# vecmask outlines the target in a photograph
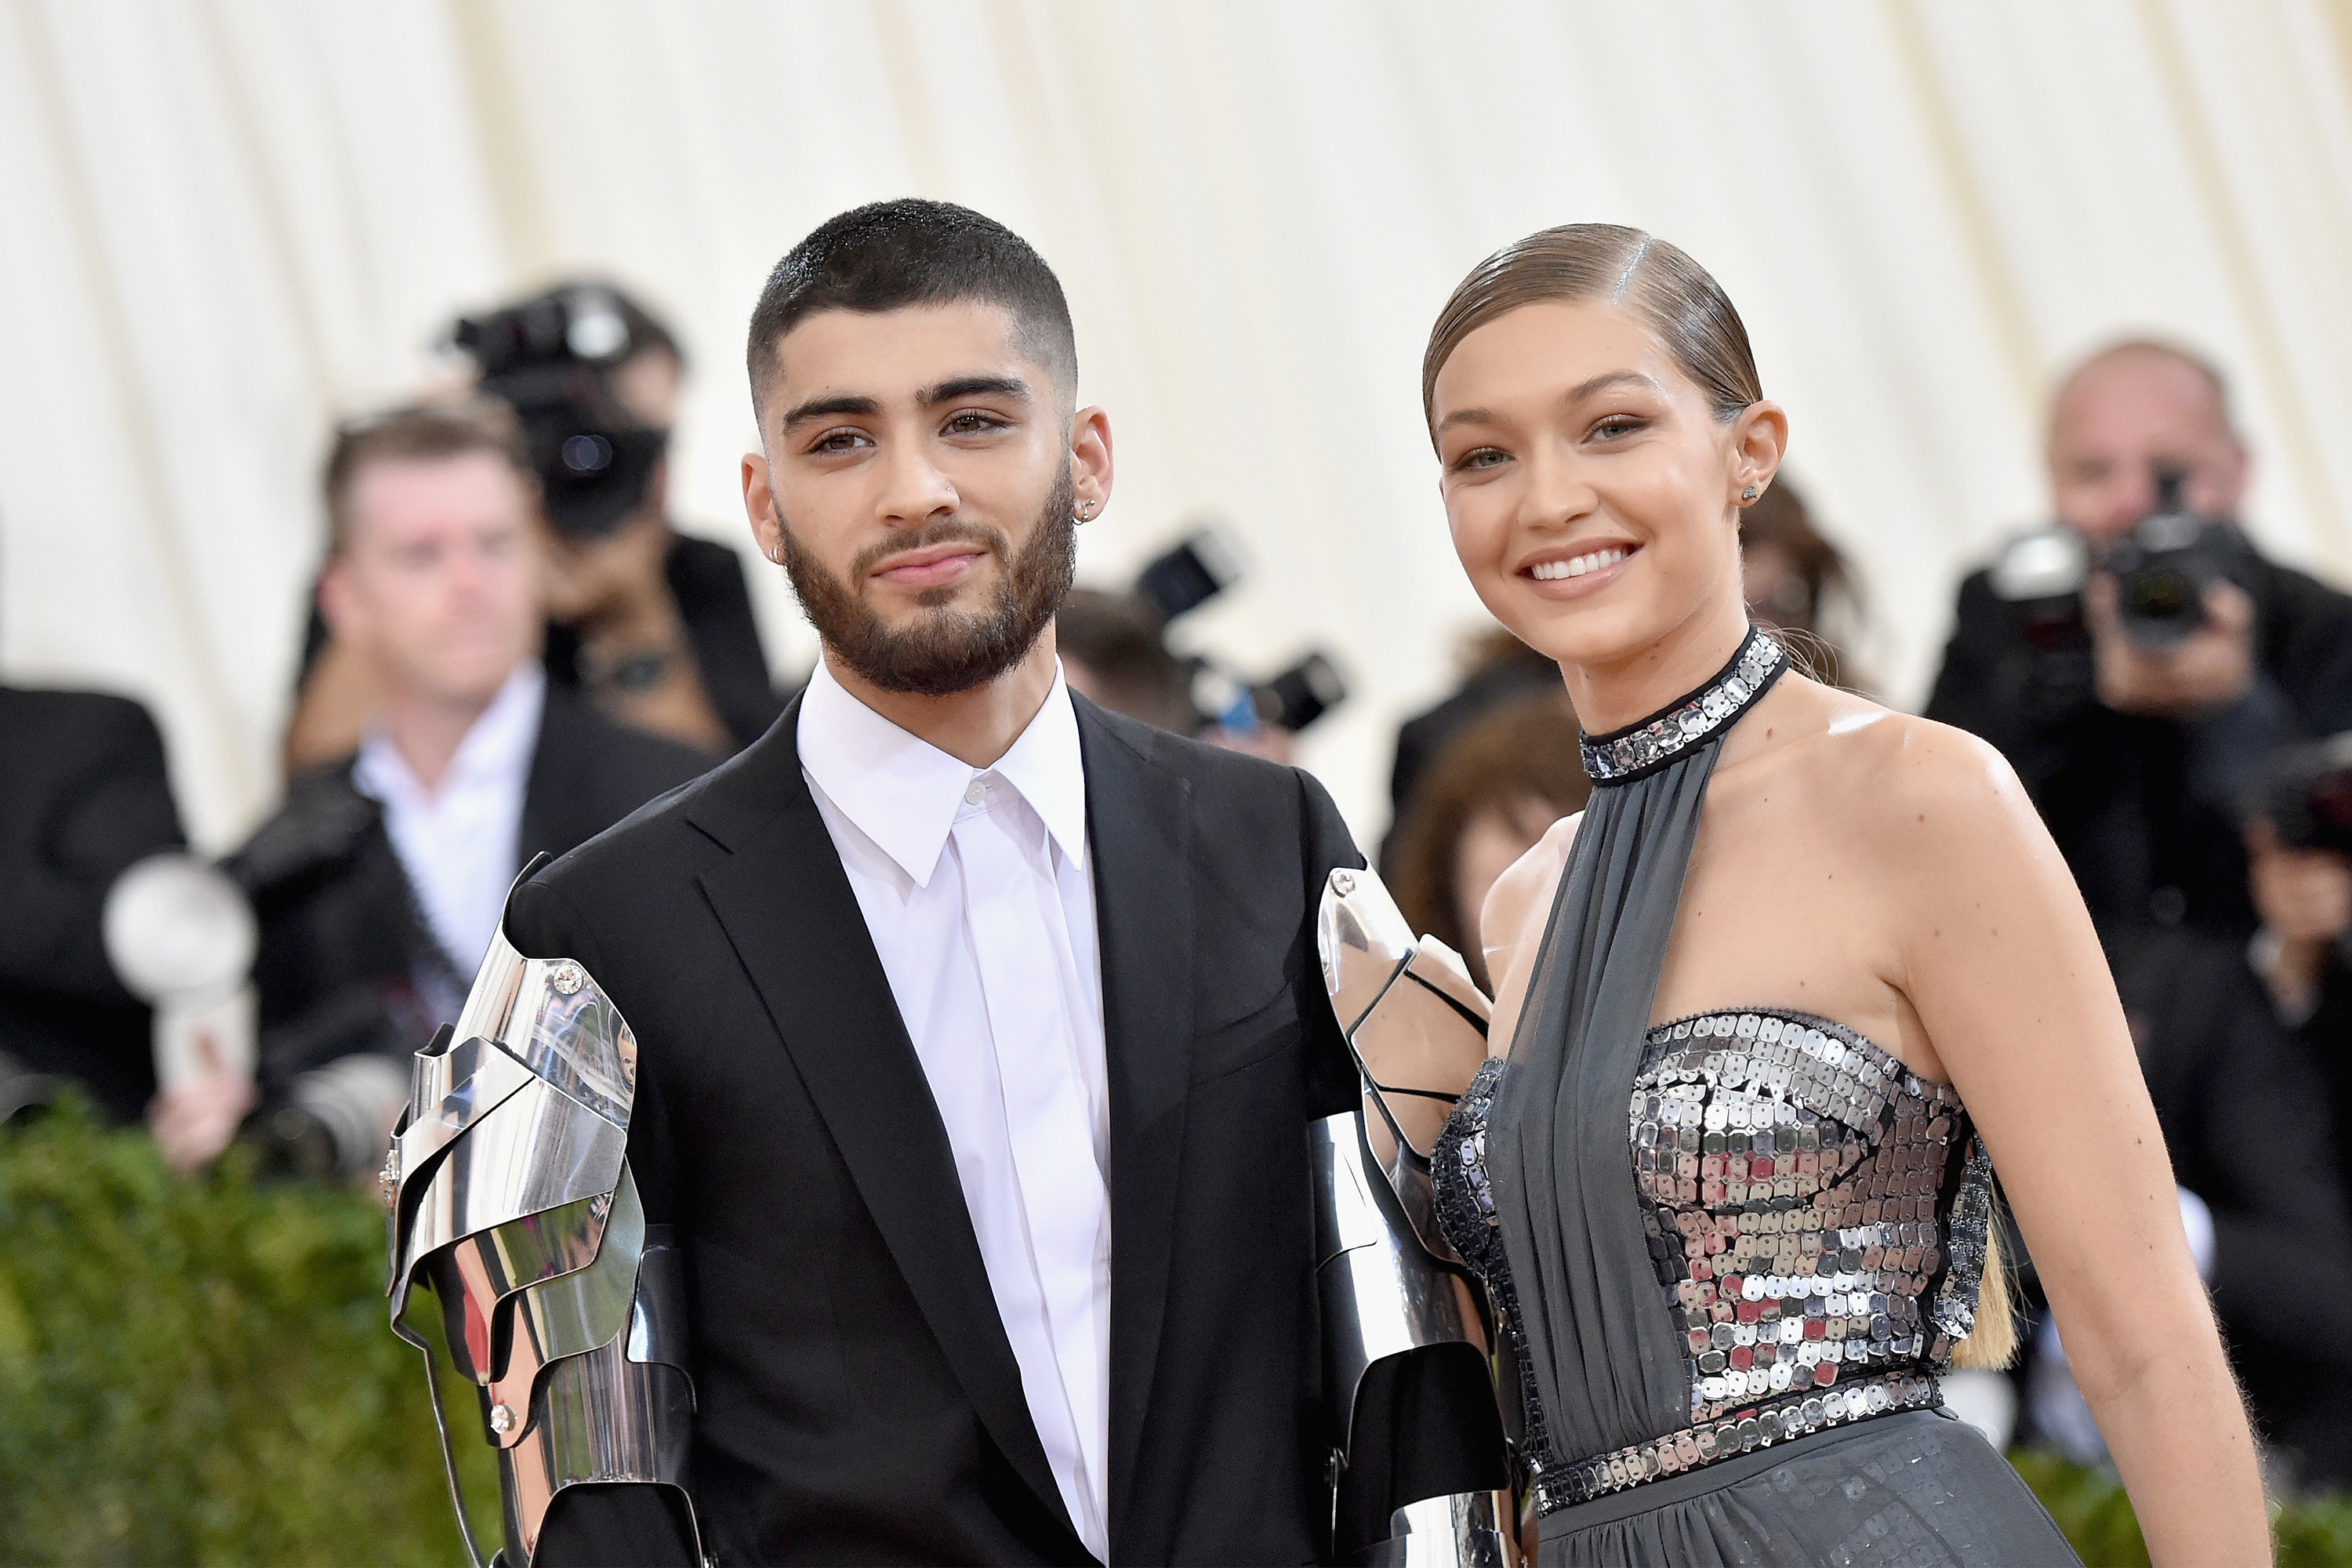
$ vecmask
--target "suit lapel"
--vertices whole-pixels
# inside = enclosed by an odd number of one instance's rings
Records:
[[[1193,891],[1191,881],[1190,783],[1142,752],[1090,703],[1074,697],[1078,715],[1095,869],[1110,1103],[1113,1263],[1110,1353],[1110,1509],[1114,1559],[1124,1555],[1117,1532],[1134,1487],[1168,1290],[1171,1237],[1181,1164],[1192,1047]]]
[[[689,816],[697,826],[734,852],[699,878],[703,890],[758,992],[862,1199],[968,1397],[1012,1467],[1066,1527],[1067,1512],[1029,1414],[1017,1362],[1002,1326],[945,1131],[845,873],[798,763],[797,700],[778,723],[707,790]]]

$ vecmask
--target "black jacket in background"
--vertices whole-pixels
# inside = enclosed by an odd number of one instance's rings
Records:
[[[120,874],[146,855],[184,847],[157,727],[140,703],[108,694],[0,688],[0,1050],[33,1071],[73,1078],[110,1116],[138,1120],[154,1089],[151,1013],[122,988],[105,954],[100,922],[106,895]]]
[[[2000,749],[2021,776],[2070,866],[2095,921],[2105,932],[2179,922],[2242,939],[2254,929],[2240,825],[2242,803],[2214,780],[2223,773],[2242,782],[2258,771],[2259,759],[2242,754],[2249,746],[2320,737],[2352,728],[2352,597],[2247,551],[2242,572],[2257,614],[2257,665],[2269,713],[2225,732],[2220,721],[2193,724],[2115,713],[2094,700],[2088,639],[2079,633],[2037,653],[2027,644],[2025,610],[1995,595],[1987,571],[1971,575],[1961,584],[1954,629],[1926,715],[1979,734]]]
[[[226,866],[254,900],[262,935],[256,966],[264,1089],[278,1089],[296,1074],[359,1050],[405,1058],[439,1023],[414,986],[419,973],[435,972],[461,996],[480,954],[443,954],[426,929],[376,804],[352,784],[353,758],[307,772],[289,786],[287,801]],[[533,752],[513,866],[517,871],[540,853],[563,854],[710,765],[712,759],[689,748],[616,724],[572,692],[550,683]]]
[[[707,696],[732,737],[734,750],[750,744],[767,730],[784,706],[775,690],[751,605],[741,556],[722,542],[674,531],[665,560],[665,575],[678,608]],[[552,681],[577,688],[578,641],[568,627],[549,623],[545,658]]]
[[[764,739],[697,784],[529,879],[511,900],[506,930],[522,952],[583,962],[629,1021],[640,1052],[628,1152],[650,1226],[671,1227],[687,1258],[697,1407],[692,1464],[705,1542],[719,1563],[1086,1563],[1033,1425],[936,1106],[839,857],[801,772],[795,704]],[[1325,792],[1304,773],[1168,735],[1076,699],[1101,951],[1111,1131],[1109,1540],[1115,1563],[1275,1563],[1314,1561],[1328,1535],[1307,1143],[1308,1121],[1354,1107],[1356,1079],[1320,978],[1314,924],[1329,869],[1361,863]],[[540,1551],[550,1565],[649,1559],[664,1521],[649,1488],[559,1496]]]
[[[2202,1198],[2211,1211],[2217,1244],[2210,1294],[2264,1436],[2304,1450],[2307,1479],[2352,1482],[2352,1437],[2342,1418],[2352,1395],[2352,1207],[2339,1164],[2331,1084],[2275,1017],[2240,942],[2176,931],[2135,934],[2112,952],[2116,978],[2178,1182]]]

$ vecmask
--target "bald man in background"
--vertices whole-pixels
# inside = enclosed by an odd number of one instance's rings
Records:
[[[2175,647],[2158,651],[2137,645],[2116,626],[2113,579],[2095,567],[2100,553],[2156,510],[2160,474],[2180,476],[2182,501],[2202,517],[2238,520],[2251,469],[2250,449],[2234,425],[2223,380],[2207,361],[2176,345],[2133,340],[2094,353],[2061,381],[2053,402],[2047,456],[2055,521],[2088,543],[2095,566],[2075,621],[2000,596],[1992,569],[1969,576],[1959,593],[1955,630],[1927,715],[1976,732],[2001,750],[2027,784],[2110,942],[2132,931],[2187,927],[2243,941],[2255,928],[2241,831],[2242,795],[2278,745],[2352,729],[2352,597],[2244,547],[2229,580],[2207,591],[2205,623]]]

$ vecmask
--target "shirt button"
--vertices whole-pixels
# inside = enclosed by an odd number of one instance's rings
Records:
[[[987,793],[987,785],[984,780],[975,776],[969,784],[963,797],[968,805],[977,805],[982,804]]]

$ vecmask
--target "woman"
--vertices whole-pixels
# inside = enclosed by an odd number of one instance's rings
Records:
[[[1456,552],[1490,612],[1562,666],[1595,795],[1498,881],[1481,919],[1507,1058],[1483,1068],[1437,1152],[1449,1235],[1503,1300],[1522,1370],[1523,1439],[1546,1568],[1561,1563],[2071,1563],[2066,1544],[1997,1452],[1938,1409],[1936,1375],[1958,1342],[1994,1363],[2007,1355],[2008,1300],[1990,1247],[1995,1164],[2159,1564],[2267,1563],[2264,1513],[2249,1431],[2183,1239],[2166,1155],[2094,932],[2064,867],[2007,767],[1975,740],[1802,679],[1743,610],[1737,519],[1773,481],[1789,423],[1762,395],[1743,325],[1714,280],[1678,249],[1632,229],[1579,225],[1538,235],[1482,263],[1445,305],[1424,358],[1423,395]]]

